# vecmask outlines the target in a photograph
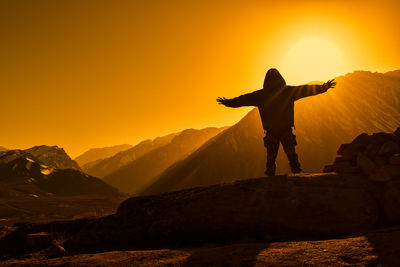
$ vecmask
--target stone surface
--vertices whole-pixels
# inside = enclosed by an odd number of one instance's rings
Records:
[[[53,258],[65,256],[67,255],[67,251],[61,246],[58,244],[55,243],[49,247],[46,252],[46,257],[49,258]]]
[[[398,135],[380,132],[370,135],[366,134],[362,134],[356,137],[351,143],[341,145],[338,151],[338,155],[332,165],[329,165],[324,168],[324,172],[336,172],[344,174],[364,174],[372,182],[384,183],[389,181],[395,177],[400,175],[400,140],[398,133],[399,127],[396,133]],[[354,167],[355,164],[357,168]]]
[[[29,247],[33,250],[39,250],[50,246],[51,245],[53,240],[51,234],[46,232],[38,232],[40,233],[36,233],[28,234],[26,237],[26,241]]]
[[[342,153],[344,158],[352,158],[356,156],[358,152],[360,152],[364,149],[366,148],[371,141],[372,137],[365,133],[363,133],[355,138],[349,145],[344,148]]]
[[[374,162],[362,153],[358,153],[357,156],[357,165],[362,172],[367,175],[373,172],[376,168],[376,166]]]
[[[324,173],[333,172],[335,171],[335,165],[331,164],[333,165],[328,165],[324,167],[323,171]]]
[[[385,166],[380,166],[375,169],[373,173],[369,176],[369,178],[371,181],[380,182],[386,182],[390,181],[393,177],[400,175],[400,166],[390,165],[383,165]]]
[[[64,247],[69,251],[82,247],[89,247],[102,244],[122,243],[140,247],[151,245],[191,244],[215,242],[228,242],[242,240],[275,240],[319,237],[340,235],[373,229],[378,219],[378,210],[376,201],[368,191],[366,180],[356,176],[345,177],[335,174],[317,174],[313,175],[279,176],[271,178],[258,178],[205,187],[201,187],[152,196],[130,198],[121,204],[115,217],[104,218],[84,229],[80,233],[64,243]]]
[[[372,144],[382,144],[386,142],[391,140],[393,136],[392,135],[392,134],[381,132],[377,133],[374,133],[372,136],[371,140],[370,140]]]
[[[155,266],[159,267],[184,266],[286,266],[294,267],[307,266],[400,266],[400,255],[399,251],[400,231],[399,227],[391,227],[367,233],[367,235],[343,237],[335,239],[280,242],[243,242],[224,245],[216,244],[209,244],[203,247],[175,248],[167,248],[148,250],[119,249],[112,251],[92,251],[58,258],[46,259],[41,253],[32,254],[28,257],[21,257],[9,259],[1,262],[1,266],[52,266],[56,267],[65,266],[82,266],[86,267],[99,266],[115,267],[126,266]]]
[[[378,153],[378,155],[382,155],[391,154],[400,153],[400,147],[396,142],[392,141],[388,141],[384,143]]]
[[[387,221],[393,224],[400,224],[400,181],[398,180],[396,181],[391,181],[387,183],[384,187],[382,196],[380,200],[382,208],[383,214]]]
[[[380,166],[382,166],[388,164],[388,158],[383,156],[374,156],[373,159],[376,164]]]
[[[337,152],[338,155],[343,155],[343,151],[348,147],[349,147],[350,144],[344,144],[340,145],[340,146]]]
[[[393,134],[396,136],[400,136],[400,127],[398,127],[394,132]]]
[[[395,154],[397,155],[392,155],[389,160],[389,163],[392,165],[400,165],[400,154]]]

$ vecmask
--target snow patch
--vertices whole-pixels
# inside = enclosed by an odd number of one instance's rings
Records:
[[[54,169],[48,168],[44,169],[42,169],[41,172],[42,174],[47,175],[51,174],[53,170]]]
[[[32,163],[35,162],[35,161],[27,157],[25,157],[25,159]]]

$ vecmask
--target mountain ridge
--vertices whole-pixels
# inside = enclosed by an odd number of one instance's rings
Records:
[[[81,167],[88,163],[103,159],[108,158],[122,151],[132,148],[134,146],[127,144],[123,144],[121,145],[117,145],[99,148],[92,148],[78,156],[74,159]]]
[[[390,75],[365,71],[356,71],[336,78],[338,84],[336,88],[330,89],[327,93],[302,99],[295,103],[295,132],[298,144],[296,148],[299,155],[300,162],[305,172],[321,172],[324,166],[332,162],[336,155],[337,147],[343,143],[347,143],[359,132],[373,133],[382,131],[387,132],[393,132],[400,124],[400,80]],[[199,186],[228,181],[242,177],[253,177],[262,176],[265,169],[266,153],[263,143],[263,130],[257,110],[252,110],[234,126],[237,130],[232,130],[230,134],[221,135],[219,140],[214,140],[214,144],[205,144],[190,156],[169,168],[156,179],[154,183],[142,191],[144,195],[172,191],[194,186]],[[277,163],[277,174],[290,173],[286,156],[281,147],[278,154]],[[366,102],[365,98],[374,99]]]
[[[113,172],[121,168],[153,150],[169,143],[179,132],[164,136],[158,137],[152,140],[147,139],[139,143],[131,148],[127,150],[122,151],[110,157],[90,163],[88,163],[83,166],[84,171],[94,176],[98,177],[103,178]]]
[[[33,195],[38,197],[39,196],[63,195],[67,196],[91,194],[108,195],[114,197],[119,197],[123,195],[111,186],[108,185],[99,179],[84,173],[76,169],[59,169],[52,166],[45,165],[43,161],[25,150],[10,150],[0,154],[0,182],[1,186],[0,193],[0,197],[17,197]]]
[[[34,156],[45,164],[53,167],[59,169],[73,169],[80,170],[79,165],[73,160],[70,157],[65,151],[64,149],[57,146],[38,145],[24,150],[26,152]]]
[[[145,154],[123,167],[105,177],[104,180],[124,192],[135,193],[139,191],[142,187],[151,181],[159,174],[175,162],[187,156],[212,137],[224,130],[223,128],[210,127],[208,128],[198,130],[194,129],[188,129],[175,136],[168,144],[159,147],[146,154]]]

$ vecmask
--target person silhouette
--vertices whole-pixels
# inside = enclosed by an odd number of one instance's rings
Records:
[[[299,173],[302,171],[295,148],[297,144],[296,137],[293,133],[292,127],[294,127],[294,102],[302,98],[319,94],[326,92],[327,90],[336,86],[334,79],[328,81],[322,85],[310,85],[292,86],[286,85],[285,81],[277,69],[271,67],[266,74],[262,89],[230,99],[223,97],[218,97],[217,102],[228,107],[256,106],[259,111],[265,135],[264,140],[264,145],[267,150],[267,161],[265,175],[274,177],[276,169],[276,159],[280,144],[281,143],[289,161],[290,168],[293,173]]]

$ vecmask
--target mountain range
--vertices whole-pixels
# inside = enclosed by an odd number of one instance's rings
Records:
[[[139,158],[149,152],[160,147],[168,144],[179,133],[174,133],[164,136],[155,138],[154,140],[145,140],[131,148],[120,152],[108,158],[96,160],[91,162],[89,162],[82,166],[82,169],[89,174],[98,177],[102,178],[123,167]]]
[[[104,177],[104,181],[116,187],[123,192],[127,192],[132,194],[136,194],[146,186],[152,183],[156,177],[172,164],[183,159],[189,155],[211,138],[225,129],[223,128],[207,128],[202,130],[188,129],[183,131],[177,135],[167,144],[154,149],[114,172]]]
[[[323,167],[333,161],[336,155],[337,147],[343,143],[347,143],[361,132],[371,133],[380,131],[393,132],[400,124],[400,70],[384,74],[359,71],[335,78],[338,86],[324,94],[306,98],[295,102],[295,132],[298,144],[297,149],[304,172],[321,172]],[[197,186],[208,185],[232,180],[263,176],[266,157],[266,152],[263,143],[263,130],[257,110],[252,110],[238,123],[207,142],[196,151],[186,158],[172,165],[150,185],[140,193],[145,195],[177,190]],[[281,147],[277,159],[278,173],[289,173],[288,163]]]
[[[49,156],[51,154],[47,149],[44,157],[34,155],[24,150],[8,150],[0,154],[0,197],[12,197],[35,196],[35,197],[56,195],[61,196],[69,196],[95,194],[102,195],[106,195],[110,197],[119,197],[123,195],[120,192],[99,179],[86,174],[76,169],[71,168],[67,169],[62,169],[54,167],[57,163],[50,166],[39,158],[43,158],[54,163],[57,158],[50,160]],[[39,148],[32,151],[39,152]]]
[[[64,149],[57,146],[51,146],[41,145],[39,146],[35,146],[31,148],[23,150],[25,152],[32,155],[45,164],[52,167],[59,169],[71,169],[80,170],[79,165],[73,160],[70,157],[65,151]]]
[[[123,144],[121,145],[117,145],[109,147],[99,148],[94,148],[87,151],[74,159],[79,165],[80,166],[82,166],[88,163],[104,159],[113,156],[119,152],[132,148],[132,145],[127,144]]]

